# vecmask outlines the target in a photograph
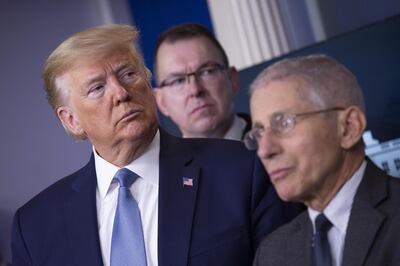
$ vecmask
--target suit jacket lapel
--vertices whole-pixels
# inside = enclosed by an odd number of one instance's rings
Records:
[[[387,197],[387,182],[382,172],[372,165],[372,162],[369,161],[363,178],[355,196],[347,230],[344,249],[343,260],[343,266],[349,265],[363,265],[370,248],[377,233],[381,225],[384,221],[386,217],[380,212],[375,209],[378,204]]]
[[[286,252],[287,256],[287,265],[311,265],[311,253],[312,231],[312,225],[309,219],[307,210],[297,218],[297,224],[296,224],[292,234],[288,237],[287,242]]]
[[[158,260],[160,266],[164,266],[168,265],[179,266],[187,265],[190,245],[190,241],[194,212],[199,181],[199,173],[200,169],[192,163],[193,158],[191,152],[182,146],[179,139],[168,135],[160,129],[161,134],[160,151],[159,205],[158,228]],[[188,185],[183,185],[183,177],[188,178]]]
[[[252,124],[251,118],[250,115],[249,115],[245,113],[237,113],[236,115],[240,117],[245,120],[246,124],[246,125],[242,133],[241,139],[243,140],[244,137],[247,132],[251,130]]]
[[[66,212],[66,217],[68,244],[70,252],[71,265],[103,265],[102,260],[98,231],[96,200],[96,183],[97,185],[93,154],[89,162],[89,163],[76,174],[76,177],[72,184],[72,192],[68,200]]]

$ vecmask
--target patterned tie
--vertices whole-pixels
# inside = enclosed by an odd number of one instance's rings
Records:
[[[111,266],[146,266],[146,255],[140,213],[138,206],[129,189],[132,184],[139,177],[134,173],[126,168],[122,168],[115,174],[114,179],[120,183],[118,198],[118,203],[115,215],[113,228],[111,250],[111,259],[110,257]]]
[[[332,226],[331,222],[329,221],[323,213],[320,213],[316,218],[315,222],[316,232],[314,236],[313,248],[313,252],[314,266],[332,266],[332,260],[329,243],[328,239],[327,234],[329,230]]]

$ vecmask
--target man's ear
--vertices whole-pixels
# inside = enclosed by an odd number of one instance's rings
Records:
[[[57,115],[60,120],[65,128],[71,133],[76,136],[83,136],[86,134],[81,126],[79,121],[71,108],[67,106],[62,106],[58,108],[57,109]]]
[[[228,72],[230,81],[231,81],[233,95],[236,95],[238,92],[240,87],[239,84],[239,76],[237,71],[235,67],[229,67]]]
[[[164,92],[161,88],[155,87],[157,88],[153,88],[153,94],[156,101],[158,107],[161,113],[166,116],[169,117],[169,112],[167,107],[165,103],[166,99],[165,98]]]
[[[341,146],[345,149],[349,149],[359,142],[363,134],[366,127],[366,118],[364,112],[356,106],[352,106],[343,111],[342,111],[339,117],[340,121],[341,129]]]

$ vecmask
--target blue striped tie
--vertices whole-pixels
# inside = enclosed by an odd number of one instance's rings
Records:
[[[129,188],[138,177],[135,173],[125,168],[122,168],[115,174],[114,179],[120,183],[118,198],[118,203],[115,215],[113,228],[111,250],[111,266],[146,266],[146,256],[143,233],[140,215],[140,211],[137,203],[130,192]]]

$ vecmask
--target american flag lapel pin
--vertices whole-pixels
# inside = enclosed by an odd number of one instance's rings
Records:
[[[182,177],[183,187],[193,187],[193,178],[186,177]]]

